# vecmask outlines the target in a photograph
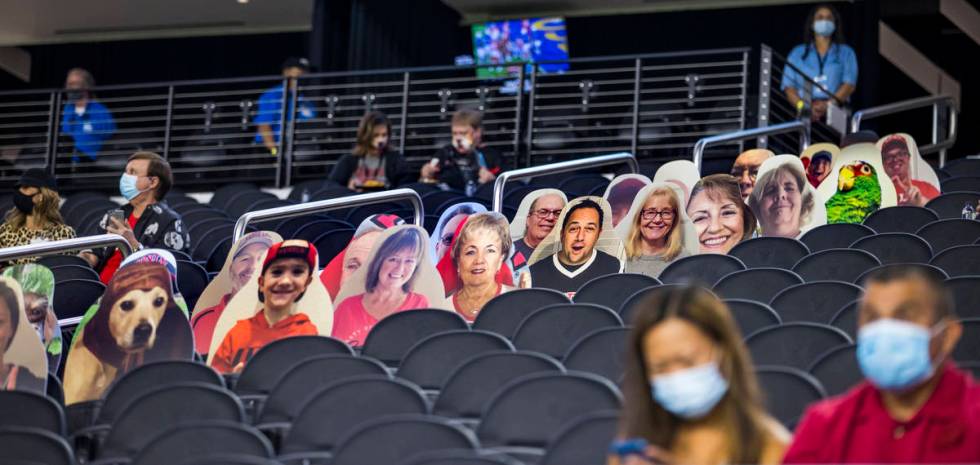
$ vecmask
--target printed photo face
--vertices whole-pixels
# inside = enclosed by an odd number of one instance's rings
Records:
[[[230,251],[221,270],[205,289],[200,296],[193,310],[195,317],[202,311],[213,308],[217,306],[222,307],[221,303],[225,298],[229,299],[234,296],[249,283],[257,279],[258,270],[261,266],[261,259],[272,244],[283,241],[277,233],[268,231],[256,231],[247,234],[237,241]],[[206,325],[213,328],[212,324]]]
[[[0,278],[0,390],[24,390],[44,394],[47,378],[47,360],[44,348],[24,314],[21,286],[11,278]]]
[[[255,243],[247,246],[238,252],[233,259],[229,270],[232,278],[233,290],[236,291],[242,288],[251,279],[260,258],[269,247],[259,243]]]
[[[673,225],[675,216],[677,212],[670,199],[663,195],[654,195],[647,199],[640,213],[640,233],[643,239],[651,242],[661,240],[670,232]]]
[[[464,286],[478,286],[487,284],[493,281],[503,262],[503,257],[501,253],[501,239],[497,233],[489,229],[478,229],[469,234],[464,240],[460,247],[460,255],[458,259],[458,272]]]
[[[883,147],[881,152],[882,156],[882,162],[889,177],[895,177],[906,178],[910,176],[909,169],[909,165],[911,156],[907,144],[904,140],[896,140]]]
[[[12,309],[4,302],[0,301],[0,347],[3,347],[6,352],[13,340],[14,335],[16,331],[15,322],[13,312],[17,309]]]
[[[561,253],[565,261],[569,264],[579,264],[584,262],[591,256],[600,233],[601,229],[599,222],[599,213],[591,208],[580,208],[571,213],[567,224],[564,228]]]
[[[539,197],[535,200],[527,217],[527,230],[526,235],[539,242],[545,238],[554,228],[565,204],[564,198],[556,194],[548,194]]]
[[[341,281],[341,285],[362,266],[366,263],[371,249],[380,235],[380,231],[371,231],[364,234],[351,242],[345,252]]]
[[[304,260],[296,258],[286,258],[274,261],[259,278],[258,285],[263,294],[266,307],[280,309],[287,308],[297,301],[302,294],[306,292],[307,286],[312,282],[312,276],[308,265]]]
[[[707,190],[702,190],[693,196],[687,210],[689,216],[695,227],[698,237],[700,253],[711,253],[726,254],[741,241],[745,234],[742,207],[734,200],[726,197],[720,193]],[[737,199],[740,204],[741,199]]]
[[[796,155],[780,155],[764,162],[755,186],[747,202],[757,217],[762,236],[796,238],[811,228],[826,223],[827,217],[823,199],[807,179],[802,162]]]
[[[392,289],[399,288],[407,284],[414,275],[418,264],[418,250],[414,248],[402,248],[382,260],[378,277],[378,285],[382,288]]]
[[[800,228],[802,194],[798,179],[788,172],[782,170],[773,174],[771,181],[767,183],[762,194],[760,217],[763,223],[763,229],[771,231],[773,235],[785,236],[789,234],[796,235]]]
[[[157,330],[165,312],[170,298],[162,287],[154,287],[149,289],[134,289],[127,292],[111,306],[109,317],[109,325],[110,331],[118,347],[125,352],[131,353],[153,348],[157,338]]]

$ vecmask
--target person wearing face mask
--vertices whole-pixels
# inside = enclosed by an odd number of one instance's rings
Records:
[[[113,214],[116,210],[108,212],[102,217],[100,224],[107,232],[122,235],[135,251],[145,248],[156,248],[184,252],[190,249],[189,238],[186,230],[183,226],[180,215],[169,207],[163,200],[173,184],[173,176],[169,163],[157,154],[150,152],[137,152],[130,156],[119,182],[120,194],[129,202],[121,207],[123,221]],[[114,248],[103,248],[82,254],[99,273],[103,283],[107,284],[123,259],[121,253]]]
[[[752,238],[756,225],[756,217],[741,198],[738,180],[727,174],[716,174],[704,177],[694,186],[687,208],[687,213],[695,228],[699,244],[699,253],[727,254],[737,243]]]
[[[257,130],[254,141],[263,146],[274,156],[278,155],[281,131],[280,126],[283,117],[282,113],[284,88],[281,83],[264,92],[258,99],[258,108],[254,120]],[[281,69],[283,79],[287,81],[290,94],[296,91],[298,84],[298,79],[310,70],[310,63],[306,58],[290,57],[283,62]],[[312,119],[316,116],[314,104],[304,96],[300,94],[295,99],[297,107],[294,112],[291,95],[287,95],[288,102],[287,123],[295,116],[297,121],[304,121]]]
[[[382,190],[395,187],[406,181],[406,175],[411,173],[407,171],[404,157],[390,148],[391,125],[384,113],[372,111],[365,114],[360,121],[357,132],[357,141],[352,154],[344,155],[336,164],[330,174],[329,181],[358,192]]]
[[[452,118],[452,143],[435,154],[431,161],[423,166],[420,173],[422,182],[441,184],[442,188],[462,191],[471,197],[479,185],[492,182],[501,171],[501,153],[482,142],[482,116],[479,111],[471,109],[462,109],[455,112]]]
[[[689,464],[694,465],[747,464],[779,464],[790,438],[789,433],[764,410],[752,363],[729,309],[710,291],[696,286],[680,286],[650,297],[637,308],[627,340],[625,375],[623,383],[624,402],[617,437],[610,449],[610,465]]]
[[[822,401],[810,407],[804,414],[785,459],[785,463],[979,463],[980,456],[980,388],[970,374],[957,368],[951,360],[951,355],[964,330],[956,315],[952,298],[942,281],[913,267],[897,266],[875,272],[866,280],[866,291],[860,303],[858,316],[857,361],[866,380],[841,396]]]
[[[12,199],[14,207],[8,211],[0,228],[0,249],[45,241],[51,241],[74,238],[75,232],[72,227],[65,224],[60,212],[60,199],[55,178],[42,168],[32,168],[25,171],[15,186]],[[28,257],[11,262],[17,264],[36,262],[38,257]]]
[[[65,83],[65,89],[64,97],[67,102],[62,112],[60,132],[72,138],[74,145],[72,161],[77,164],[84,156],[85,160],[94,161],[104,142],[110,138],[116,132],[116,125],[111,113],[104,105],[96,100],[92,91],[95,86],[95,80],[91,73],[82,68],[73,68],[68,72]]]
[[[787,62],[803,73],[809,79],[816,83],[812,89],[811,118],[815,121],[823,119],[827,112],[828,105],[832,99],[842,106],[848,102],[849,98],[856,88],[858,68],[855,52],[849,45],[845,44],[840,15],[834,7],[824,3],[813,8],[808,16],[804,31],[804,43],[796,46],[788,55]],[[807,105],[803,98],[806,83],[796,70],[787,65],[784,67],[781,88],[785,93],[789,101],[799,112]]]

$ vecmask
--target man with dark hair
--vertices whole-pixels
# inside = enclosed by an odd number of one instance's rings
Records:
[[[898,197],[898,205],[924,206],[930,200],[940,195],[939,191],[929,183],[911,178],[910,166],[917,161],[912,158],[906,137],[897,134],[888,137],[882,145],[881,151],[882,163],[886,173],[895,186]]]
[[[190,250],[189,237],[178,213],[165,204],[163,200],[173,185],[173,176],[169,163],[155,152],[137,152],[130,156],[124,173],[120,178],[119,184],[120,194],[129,202],[121,207],[121,215],[113,215],[114,210],[106,213],[101,220],[100,226],[110,233],[118,234],[125,237],[135,251],[144,248],[159,248],[183,252]],[[100,273],[101,280],[106,284],[118,268],[122,260],[121,252],[113,248],[102,248],[83,255]]]
[[[555,289],[572,295],[584,284],[595,277],[622,272],[622,263],[616,258],[595,248],[602,231],[604,214],[600,205],[592,200],[584,200],[569,207],[562,223],[561,236],[561,249],[550,257],[543,258],[529,267],[532,284],[536,287]]]
[[[784,463],[980,463],[980,390],[969,373],[959,370],[950,359],[963,330],[954,310],[951,296],[940,280],[913,267],[900,266],[874,273],[866,280],[866,292],[859,308],[857,352],[857,360],[866,380],[842,396],[820,402],[809,408],[796,431],[793,442],[785,457]]]
[[[261,144],[273,155],[277,155],[281,130],[283,99],[284,86],[280,84],[269,89],[262,94],[258,101],[258,108],[254,121],[257,127],[255,142]],[[290,57],[283,62],[281,69],[283,78],[288,81],[288,88],[291,92],[296,90],[298,78],[309,71],[310,63],[306,58]],[[315,117],[314,104],[301,95],[296,97],[297,107],[293,112],[291,96],[286,96],[289,105],[286,117],[287,123],[295,116],[298,121],[308,120]]]
[[[111,137],[116,129],[116,124],[109,110],[102,104],[95,99],[91,89],[95,86],[95,80],[91,73],[82,68],[73,68],[68,72],[65,83],[64,97],[67,102],[62,112],[60,132],[71,137],[74,143],[74,147],[72,161],[78,163],[82,154],[89,160],[95,160],[102,146],[103,142]]]
[[[431,161],[422,167],[420,173],[422,182],[436,183],[447,189],[464,191],[471,197],[479,185],[492,182],[501,170],[501,156],[499,152],[487,146],[482,140],[482,116],[479,111],[472,109],[462,109],[455,112],[451,120],[452,140],[450,145],[444,147],[435,154]]]

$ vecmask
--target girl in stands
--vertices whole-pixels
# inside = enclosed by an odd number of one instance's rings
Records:
[[[687,213],[696,229],[700,253],[726,254],[737,244],[752,237],[756,223],[755,215],[742,200],[738,179],[728,174],[717,174],[704,177],[693,188],[691,198],[687,208]]]
[[[330,181],[358,192],[381,190],[395,187],[404,182],[407,172],[405,158],[399,153],[392,151],[389,143],[391,130],[390,122],[382,112],[370,111],[363,116],[358,127],[356,144],[352,154],[344,155],[334,167],[329,177]]]
[[[652,296],[638,308],[627,343],[627,364],[623,388],[625,399],[620,422],[619,439],[613,444],[610,464],[681,463],[685,464],[712,465],[731,463],[776,464],[780,462],[790,439],[790,434],[764,411],[749,355],[745,351],[741,336],[726,306],[709,291],[699,287],[683,286]]]
[[[39,241],[50,241],[73,238],[75,234],[74,229],[65,224],[59,211],[60,199],[55,178],[40,168],[33,168],[25,171],[15,187],[13,194],[14,208],[8,211],[3,223],[0,227],[0,248],[4,248],[30,244]],[[26,263],[37,261],[37,256],[15,260],[14,263]]]

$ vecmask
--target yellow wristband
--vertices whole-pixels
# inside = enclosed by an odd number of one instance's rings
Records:
[[[800,100],[798,100],[795,105],[797,110],[799,111],[804,109],[805,104],[804,101]]]
[[[276,156],[278,155],[278,149],[275,147],[274,147],[270,149],[270,151],[271,155]]]

